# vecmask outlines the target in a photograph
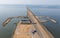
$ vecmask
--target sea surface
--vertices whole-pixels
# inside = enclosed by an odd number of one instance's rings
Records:
[[[46,27],[53,35],[55,38],[60,38],[60,8],[51,8],[47,7],[49,8],[46,7],[46,8],[42,6],[40,8],[40,5],[37,6],[33,5],[35,6],[29,5],[0,5],[0,38],[11,38],[13,35],[13,33],[16,28],[16,24],[14,23],[18,23],[22,18],[14,18],[4,27],[3,28],[3,23],[6,19],[10,17],[21,16],[27,16],[27,8],[25,7],[29,7],[33,13],[37,16],[48,16],[56,20],[57,22],[58,23],[54,23],[50,21],[46,23],[43,23]]]

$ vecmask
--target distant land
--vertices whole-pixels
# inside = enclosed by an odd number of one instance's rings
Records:
[[[60,5],[27,5],[15,4],[0,4],[0,6],[25,6],[32,7],[36,7],[41,8],[39,7],[44,8],[53,8],[60,9]]]
[[[28,5],[32,7],[32,6],[37,7],[40,8],[38,7],[45,8],[53,8],[60,9],[60,5]]]

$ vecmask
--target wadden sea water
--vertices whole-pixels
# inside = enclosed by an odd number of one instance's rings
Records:
[[[27,15],[27,11],[26,6],[28,5],[0,5],[0,38],[11,38],[12,35],[16,27],[16,24],[13,24],[18,22],[23,18],[13,18],[4,28],[2,24],[7,18],[17,16],[26,16]],[[56,24],[50,21],[46,23],[43,23],[49,31],[53,34],[55,38],[60,38],[60,9],[54,8],[42,8],[39,6],[30,6],[32,5],[29,6],[33,13],[38,16],[48,16],[55,19],[57,22]]]
[[[39,15],[44,16],[48,16],[56,20],[58,22],[56,24],[50,21],[46,23],[43,23],[46,27],[53,35],[55,38],[60,38],[60,9],[54,8],[40,8],[36,9],[38,8],[33,8],[33,11],[36,15],[41,16]]]
[[[10,17],[21,16],[26,16],[26,11],[27,11],[25,6],[17,5],[0,5],[0,38],[11,38],[12,35],[16,27],[16,24],[13,23],[18,23],[16,22],[20,21],[21,18],[15,18],[10,21],[5,27],[3,27],[3,23],[6,19]]]

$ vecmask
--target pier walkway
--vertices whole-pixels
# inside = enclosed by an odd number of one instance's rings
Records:
[[[46,27],[45,29],[45,27],[36,17],[30,9],[28,9],[27,14],[28,19],[29,18],[31,22],[30,23],[26,23],[25,25],[25,23],[21,23],[21,20],[17,25],[16,30],[15,30],[13,35],[12,38],[54,38],[54,37],[47,29]]]

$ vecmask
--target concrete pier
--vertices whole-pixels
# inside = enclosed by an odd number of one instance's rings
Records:
[[[54,19],[50,17],[46,16],[36,16],[36,18],[44,18],[49,19],[47,20],[40,20],[40,22],[46,22],[50,21],[54,23],[56,23],[58,22]],[[38,19],[38,20],[39,20],[40,19]]]
[[[6,26],[12,19],[13,18],[9,18],[7,19],[3,22],[3,26]]]
[[[17,16],[13,17],[10,17],[5,20],[2,25],[5,26],[14,18],[28,18],[25,16]]]
[[[31,21],[34,21],[36,24],[34,26],[38,32],[38,33],[40,37],[41,38],[55,38],[53,36],[45,27],[36,17],[30,9],[29,8],[27,14]]]
[[[45,27],[36,17],[30,9],[29,8],[27,12],[27,16],[31,21],[32,22],[36,24],[26,24],[28,23],[24,24],[22,23],[21,25],[21,22],[18,23],[15,31],[14,32],[13,36],[11,37],[14,38],[54,38],[54,37]],[[35,34],[32,33],[32,31],[33,31],[36,30]]]
[[[47,17],[48,19],[54,23],[57,23],[56,20],[53,19],[49,17]]]
[[[40,37],[37,33],[37,32],[34,34],[31,32],[35,30],[34,26],[31,24],[22,24],[19,22],[17,27],[12,38],[39,38]]]
[[[36,17],[40,22],[45,23],[49,21],[50,20],[43,20],[38,18],[46,18],[46,16],[36,16]]]

